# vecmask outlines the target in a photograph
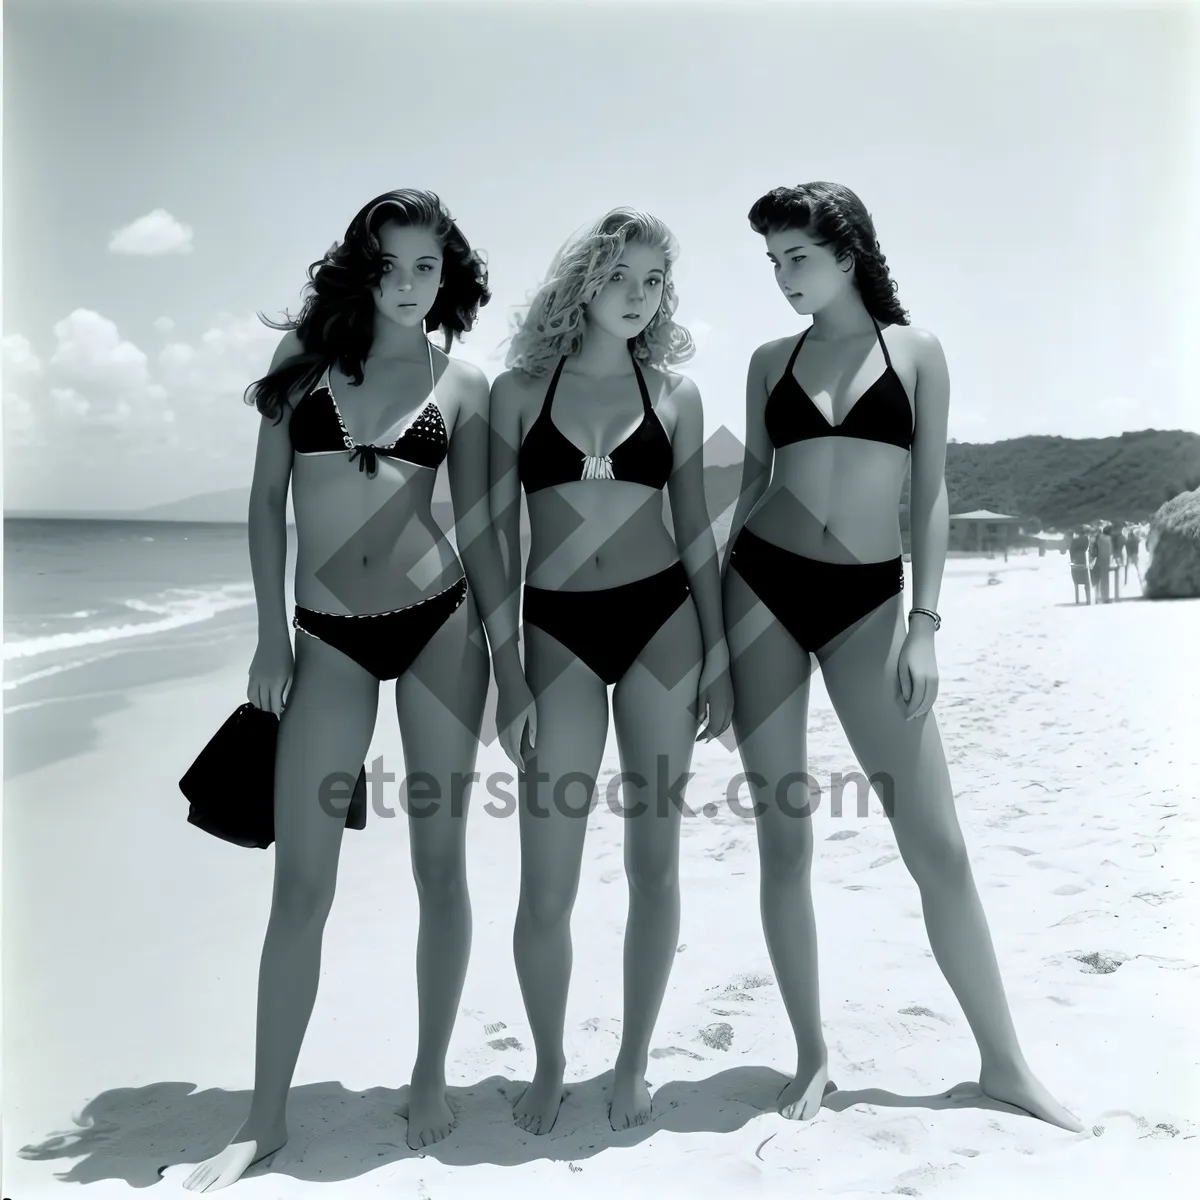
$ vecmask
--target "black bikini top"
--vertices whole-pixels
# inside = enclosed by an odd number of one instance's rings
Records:
[[[824,437],[845,437],[890,444],[910,451],[913,439],[913,415],[905,389],[894,369],[879,327],[872,318],[886,364],[885,370],[859,398],[839,424],[832,425],[795,379],[793,369],[799,350],[812,327],[805,330],[793,351],[784,374],[769,395],[764,414],[764,422],[769,439],[776,449],[800,441]]]
[[[553,397],[567,357],[563,357],[556,368],[540,412],[521,445],[518,454],[518,476],[527,494],[549,487],[580,480],[605,479],[638,483],[660,490],[666,486],[673,469],[673,455],[670,439],[652,407],[643,375],[635,359],[633,364],[643,404],[643,420],[630,435],[607,455],[584,455],[554,424],[551,414]]]
[[[309,455],[349,452],[351,462],[358,460],[359,470],[372,477],[376,474],[378,457],[393,458],[436,470],[446,456],[448,449],[448,434],[435,397],[435,381],[431,346],[428,346],[431,383],[431,397],[391,445],[356,443],[346,429],[330,384],[330,367],[326,370],[319,385],[302,397],[293,410],[289,423],[289,434],[294,454]]]

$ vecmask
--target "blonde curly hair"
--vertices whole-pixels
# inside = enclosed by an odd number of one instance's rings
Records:
[[[624,207],[613,209],[581,233],[571,238],[557,253],[546,278],[530,302],[524,315],[516,315],[505,364],[537,377],[546,374],[560,358],[580,352],[587,329],[583,318],[587,303],[602,289],[629,243],[645,244],[665,253],[665,274],[660,305],[652,320],[631,343],[631,353],[637,362],[653,366],[673,365],[689,360],[696,351],[689,331],[671,318],[679,305],[671,270],[680,250],[674,235],[660,219],[638,210]]]

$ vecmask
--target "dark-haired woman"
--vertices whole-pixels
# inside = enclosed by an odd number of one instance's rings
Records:
[[[275,784],[275,880],[259,975],[255,1084],[249,1117],[226,1149],[191,1172],[184,1187],[201,1192],[224,1187],[284,1144],[286,1097],[318,987],[323,928],[332,903],[345,814],[323,794],[323,781],[356,775],[373,738],[380,682],[393,679],[407,774],[436,781],[435,797],[410,813],[411,857],[421,909],[416,964],[420,1030],[407,1110],[407,1143],[415,1149],[446,1136],[456,1121],[446,1099],[445,1057],[467,965],[472,928],[464,866],[466,797],[452,792],[474,769],[489,670],[474,596],[485,614],[499,612],[504,578],[487,511],[488,386],[483,373],[433,348],[425,331],[442,330],[446,351],[489,298],[486,270],[436,195],[404,189],[375,198],[356,215],[342,241],[310,268],[308,293],[298,318],[273,327],[287,329],[267,375],[247,389],[262,416],[249,511],[250,553],[259,617],[259,642],[250,670],[248,699],[280,716]],[[434,480],[446,461],[462,561],[430,514]],[[290,480],[297,528],[294,616],[285,612],[286,499]]]
[[[748,219],[765,244],[777,284],[795,311],[813,319],[802,335],[765,343],[753,353],[748,371],[745,463],[724,572],[724,611],[735,693],[734,728],[755,804],[761,870],[760,899],[765,935],[797,1044],[797,1074],[780,1096],[780,1111],[789,1118],[811,1119],[830,1085],[820,1017],[815,929],[810,889],[812,813],[820,794],[809,792],[805,735],[812,656],[818,660],[831,701],[863,771],[879,787],[902,857],[919,888],[933,954],[962,1006],[981,1053],[980,1088],[985,1093],[1073,1131],[1082,1127],[1036,1080],[1020,1050],[956,813],[947,765],[932,707],[939,687],[933,640],[948,537],[948,507],[944,473],[949,384],[942,348],[934,334],[910,327],[863,202],[840,184],[815,183],[772,191],[754,204]],[[899,503],[910,464],[913,603],[905,622]]]

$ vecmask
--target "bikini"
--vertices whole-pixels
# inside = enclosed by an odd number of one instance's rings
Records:
[[[523,591],[524,622],[546,632],[566,647],[608,685],[615,684],[632,665],[649,641],[690,594],[689,579],[680,559],[662,571],[624,585],[589,591],[552,590],[525,585]],[[670,439],[653,409],[642,372],[635,360],[633,365],[643,404],[643,419],[636,429],[607,455],[584,454],[556,427],[551,416],[553,399],[566,358],[562,358],[556,368],[538,416],[518,450],[518,476],[527,495],[543,489],[583,480],[609,480],[638,483],[661,491],[666,486],[674,467]]]
[[[292,626],[340,651],[382,682],[404,674],[438,630],[467,597],[467,583],[465,574],[448,588],[406,607],[381,613],[359,614],[328,613],[296,606]],[[289,436],[294,454],[309,456],[348,453],[350,463],[357,462],[359,471],[374,478],[380,457],[402,461],[435,471],[448,454],[448,435],[437,403],[431,347],[428,347],[431,384],[431,397],[397,438],[388,446],[356,442],[347,431],[330,384],[330,368],[326,370],[318,386],[304,395],[296,405],[289,420]]]
[[[811,559],[782,548],[743,528],[730,552],[729,563],[804,650],[815,651],[904,589],[902,557],[879,562],[844,564]],[[799,339],[783,375],[768,397],[763,419],[769,439],[775,448],[821,437],[843,437],[894,445],[910,452],[913,439],[913,416],[905,389],[895,370],[877,322],[872,321],[887,367],[856,402],[839,425],[831,424],[795,379],[793,369],[798,353],[812,326]]]

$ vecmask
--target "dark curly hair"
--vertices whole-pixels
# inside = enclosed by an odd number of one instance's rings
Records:
[[[839,259],[848,253],[853,256],[855,281],[868,313],[878,321],[890,324],[909,325],[909,317],[898,301],[896,284],[891,280],[885,258],[880,248],[871,216],[858,196],[845,186],[830,182],[816,181],[793,187],[777,187],[756,201],[748,214],[750,225],[761,237],[787,229],[807,229],[819,244],[828,245]]]
[[[441,328],[446,352],[454,339],[473,327],[479,309],[490,299],[486,261],[480,253],[473,251],[443,202],[433,192],[401,188],[381,195],[367,203],[350,222],[342,242],[335,242],[322,259],[309,267],[305,298],[299,315],[275,323],[259,313],[259,319],[273,329],[296,331],[303,349],[247,388],[244,399],[265,416],[281,419],[289,396],[295,389],[311,387],[333,361],[358,386],[363,380],[362,366],[372,344],[375,310],[371,289],[382,279],[384,262],[377,234],[385,222],[429,229],[443,249],[443,284],[425,321],[426,332]]]

